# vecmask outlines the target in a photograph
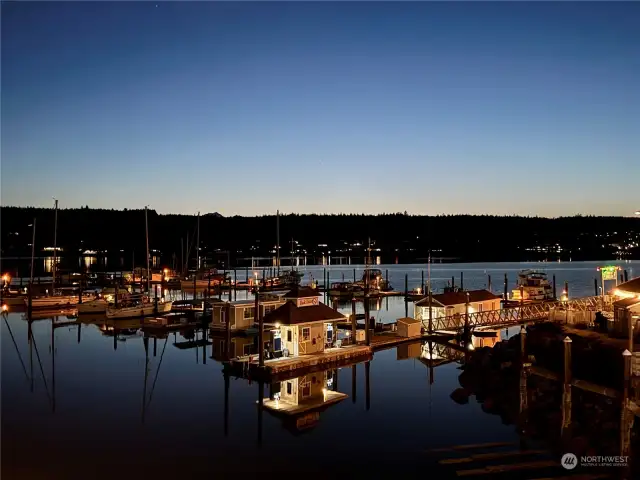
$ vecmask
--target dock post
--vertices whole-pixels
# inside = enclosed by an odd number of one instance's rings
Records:
[[[595,278],[594,279],[594,296],[599,296],[598,287],[598,281],[597,277]]]
[[[405,309],[405,317],[408,317],[408,300],[409,302],[408,295],[408,274],[405,274],[405,293],[404,297]]]
[[[452,292],[455,288],[455,277],[453,276],[452,275],[451,282]]]
[[[623,273],[624,273],[624,282],[628,282],[629,281],[628,278],[628,271],[625,269]]]
[[[422,293],[424,293],[425,289],[424,272],[424,270],[421,270],[421,283],[420,288]]]
[[[460,284],[460,289],[463,290],[464,290],[464,279],[463,272],[461,272],[461,274],[460,279],[461,277]]]
[[[115,308],[118,308],[118,296],[119,296],[118,292],[119,288],[118,289],[118,284],[116,281],[115,287],[115,291],[114,302]]]
[[[568,281],[565,281],[564,288],[564,292],[566,296],[566,297],[568,301],[569,295],[569,288]]]
[[[370,300],[368,287],[366,287],[364,299],[365,321],[365,327],[366,343],[368,346],[371,345],[371,335],[370,312],[370,307],[369,302]]]
[[[433,322],[432,301],[432,293],[431,288],[429,288],[428,295],[428,303],[429,315],[428,332],[431,336],[433,333]]]
[[[526,360],[526,329],[524,325],[522,325],[520,331],[520,345],[521,363],[524,364]]]
[[[256,306],[255,313],[258,317],[259,327],[259,335],[258,342],[259,352],[258,350],[259,356],[259,367],[262,369],[264,366],[264,340],[263,342],[264,327],[263,316],[261,315],[259,301],[259,291],[256,286]]]
[[[508,301],[508,277],[506,272],[504,275],[504,287],[503,294],[505,302],[507,299]]]
[[[153,345],[153,357],[156,357],[157,355],[157,338],[155,337],[152,339],[154,340]]]
[[[365,380],[366,406],[366,410],[369,411],[370,407],[370,361],[366,361],[368,362],[365,362]]]
[[[356,307],[356,301],[355,297],[352,297],[352,306],[351,325],[351,329],[352,339],[354,344],[356,343],[357,333]]]
[[[388,287],[389,281],[389,273],[388,269],[385,269],[385,281]]]
[[[32,305],[33,289],[33,285],[31,281],[30,280],[28,287],[28,298],[27,313],[27,317],[30,321],[32,317]]]
[[[489,273],[487,276],[487,286],[488,284],[487,290],[491,292],[492,290],[492,285],[491,276]]]
[[[552,279],[552,291],[553,299],[556,300],[557,300],[556,287],[556,278],[555,274],[553,274]]]
[[[82,304],[83,291],[82,286],[82,281],[81,279],[79,285],[78,302],[80,304]]]
[[[570,337],[567,336],[563,341],[564,345],[564,383],[565,387],[569,386],[570,387],[572,379],[572,372],[571,349],[572,341]]]
[[[227,302],[225,309],[225,359],[228,360],[231,358],[231,331],[230,327],[231,315],[231,306],[230,302]],[[212,322],[213,320],[213,311],[212,313]]]
[[[357,280],[356,274],[356,270],[357,269],[353,268],[353,281],[356,282]]]
[[[357,367],[354,363],[354,365],[352,365],[352,384],[351,388],[352,398],[352,403],[356,404],[357,383]]]
[[[78,323],[77,341],[78,345],[80,343],[81,339],[81,331],[82,323]]]

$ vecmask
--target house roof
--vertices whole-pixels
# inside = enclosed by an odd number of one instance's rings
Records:
[[[640,294],[640,277],[638,277],[618,285],[616,288],[618,290],[631,292],[635,293]]]
[[[638,304],[640,304],[640,298],[626,298],[614,302],[613,305],[615,307],[622,308],[626,308],[634,306]]]
[[[327,305],[320,303],[317,305],[299,307],[292,301],[288,301],[283,305],[265,316],[263,322],[271,324],[280,323],[284,325],[292,325],[319,322],[326,322],[346,320],[345,316]]]
[[[298,286],[292,289],[284,294],[284,298],[296,298],[315,297],[319,296],[318,290],[308,287],[302,286]]]
[[[432,302],[444,306],[448,306],[465,304],[467,300],[467,293],[469,296],[469,301],[470,303],[501,299],[501,297],[492,293],[492,292],[482,289],[484,290],[458,291],[432,295]],[[418,306],[428,306],[428,296],[415,303]]]
[[[397,319],[397,323],[411,324],[420,323],[421,323],[421,321],[417,319],[408,317],[403,317],[405,318],[401,318]]]

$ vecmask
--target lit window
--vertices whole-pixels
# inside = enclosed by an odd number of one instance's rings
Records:
[[[302,336],[303,341],[308,341],[310,338],[310,329],[308,328],[303,328],[302,331]]]

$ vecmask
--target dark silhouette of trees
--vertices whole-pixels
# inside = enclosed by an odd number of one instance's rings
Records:
[[[379,215],[317,215],[285,214],[280,217],[281,256],[288,256],[294,239],[294,249],[306,252],[309,257],[321,255],[363,257],[370,238],[373,255],[380,256],[386,263],[425,261],[430,250],[433,257],[452,257],[462,261],[520,261],[549,259],[596,260],[615,258],[618,250],[617,244],[626,245],[640,232],[640,218],[582,216],[555,218],[479,215],[415,216],[405,212]],[[58,215],[58,244],[66,252],[80,252],[86,250],[106,251],[109,256],[125,256],[128,261],[132,254],[144,259],[145,245],[144,209],[113,210],[84,207],[77,209],[60,209]],[[200,219],[200,234],[203,256],[230,259],[269,255],[276,243],[276,215],[252,217],[224,217],[216,213],[203,214]],[[53,245],[54,214],[52,209],[12,207],[2,207],[2,257],[29,256],[32,230],[29,226],[36,217],[36,251]],[[150,249],[162,251],[163,262],[169,262],[173,254],[180,258],[180,242],[182,237],[186,247],[187,232],[193,250],[197,221],[194,215],[161,214],[149,209]],[[626,258],[640,258],[638,247],[630,247]]]

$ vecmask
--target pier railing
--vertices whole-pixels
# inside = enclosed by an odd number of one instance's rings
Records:
[[[595,296],[593,297],[585,297],[567,301],[560,301],[533,303],[515,307],[471,313],[437,317],[432,319],[434,331],[443,330],[451,331],[464,329],[465,325],[469,328],[492,326],[505,326],[524,322],[548,320],[559,311],[568,312],[591,312],[602,311],[607,312],[612,311],[613,298],[609,296]],[[428,329],[429,320],[422,318],[424,329]]]

